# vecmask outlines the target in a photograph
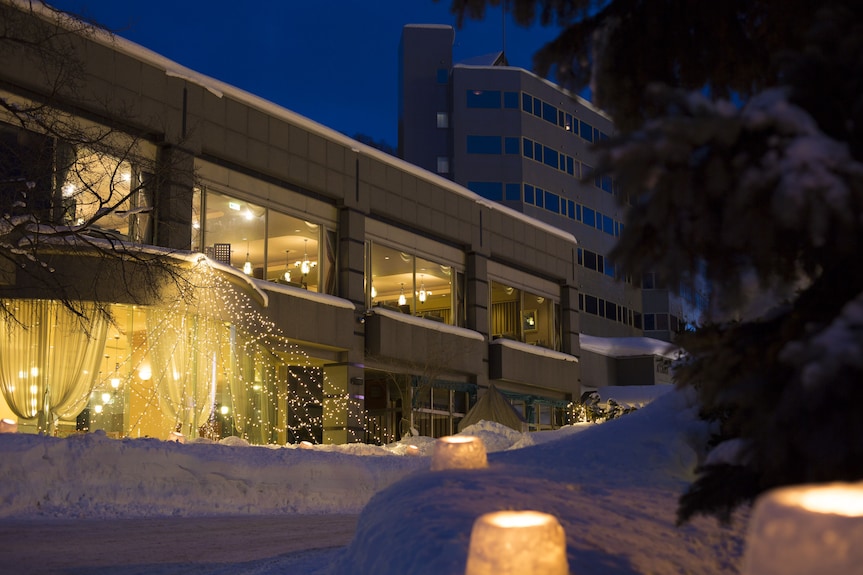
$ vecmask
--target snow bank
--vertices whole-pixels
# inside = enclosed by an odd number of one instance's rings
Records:
[[[695,448],[707,436],[707,425],[698,420],[689,395],[675,390],[661,397],[643,409],[633,414],[534,446],[489,454],[488,469],[417,472],[374,495],[360,517],[357,534],[345,554],[338,559],[331,572],[356,574],[409,573],[415,575],[463,572],[473,520],[483,513],[508,509],[532,509],[556,515],[566,530],[568,559],[572,572],[583,574],[634,573],[735,573],[743,542],[739,531],[718,529],[712,520],[699,519],[679,528],[675,524],[676,499],[691,479],[699,455]]]
[[[182,444],[149,439],[110,439],[97,432],[63,439],[23,434],[0,434],[0,517],[32,517],[36,516],[85,517],[197,516],[202,515],[358,513],[373,494],[398,479],[427,465],[423,458],[398,457],[374,446],[355,446],[356,453],[367,455],[373,449],[380,457],[359,456],[335,450],[313,449],[309,450],[201,443]]]

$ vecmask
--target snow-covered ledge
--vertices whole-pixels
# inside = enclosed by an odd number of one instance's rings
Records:
[[[381,315],[393,319],[397,321],[414,325],[424,328],[443,332],[481,341],[485,341],[484,336],[476,331],[447,324],[437,321],[427,319],[380,307],[373,307],[367,312],[373,315]]]
[[[528,353],[570,362],[579,362],[578,357],[538,346],[504,338],[499,338],[490,342],[490,345],[498,345],[515,349]]]

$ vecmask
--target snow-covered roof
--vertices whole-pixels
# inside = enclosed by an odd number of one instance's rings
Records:
[[[535,345],[503,338],[499,338],[490,342],[490,345],[498,345],[515,349],[528,353],[570,362],[579,362],[577,357],[565,353],[552,350]]]
[[[582,334],[579,336],[581,350],[597,353],[604,356],[617,358],[647,356],[660,356],[675,360],[683,350],[679,347],[669,342],[647,337],[600,337]]]

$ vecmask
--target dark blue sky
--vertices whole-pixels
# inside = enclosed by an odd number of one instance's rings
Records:
[[[183,65],[256,94],[348,135],[362,133],[395,146],[397,142],[397,53],[402,26],[409,23],[455,24],[455,17],[449,13],[450,0],[261,0],[257,2],[206,0],[49,0],[54,6],[86,15],[125,37]],[[500,50],[502,43],[502,19],[500,9],[488,11],[484,21],[467,20],[462,30],[456,30],[454,53],[455,61]],[[556,35],[556,30],[535,25],[529,29],[517,26],[508,17],[506,25],[506,51],[510,64],[532,70],[532,54]]]

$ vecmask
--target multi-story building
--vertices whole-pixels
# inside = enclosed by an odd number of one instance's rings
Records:
[[[585,253],[569,232],[527,216],[550,212],[557,193],[557,217],[587,213],[577,196],[567,196],[527,172],[467,181],[470,188],[364,145],[268,101],[199,74],[129,42],[81,25],[39,5],[0,0],[0,20],[27,41],[0,53],[0,229],[4,246],[0,253],[0,417],[15,419],[20,430],[102,430],[113,436],[241,436],[255,443],[381,441],[396,439],[410,427],[435,437],[452,433],[477,396],[492,383],[505,392],[533,429],[564,424],[567,403],[579,396],[579,315],[579,307],[599,305],[585,272]],[[525,85],[500,91],[500,114],[510,113],[511,92],[543,101],[545,83],[518,72]],[[520,181],[518,210],[490,200],[494,179],[505,189]],[[474,154],[492,144],[467,128],[459,153]],[[557,153],[559,177],[573,179],[578,152]],[[536,151],[522,162],[527,167],[548,166],[552,151],[538,163]],[[629,334],[629,322],[618,319],[615,328]],[[556,145],[537,137],[535,150]],[[530,115],[524,122],[548,122]],[[560,127],[560,138],[574,137]]]
[[[579,243],[574,258],[577,266],[581,333],[603,337],[647,337],[670,341],[681,326],[682,307],[649,273],[643,278],[622,278],[608,256],[624,225],[624,210],[616,196],[615,182],[608,176],[590,177],[595,163],[591,145],[609,137],[615,129],[611,118],[587,101],[524,69],[507,66],[504,53],[497,52],[462,63],[453,63],[454,30],[446,25],[407,25],[403,30],[400,52],[399,109],[399,155],[406,160],[448,178],[486,198],[571,233]]]

